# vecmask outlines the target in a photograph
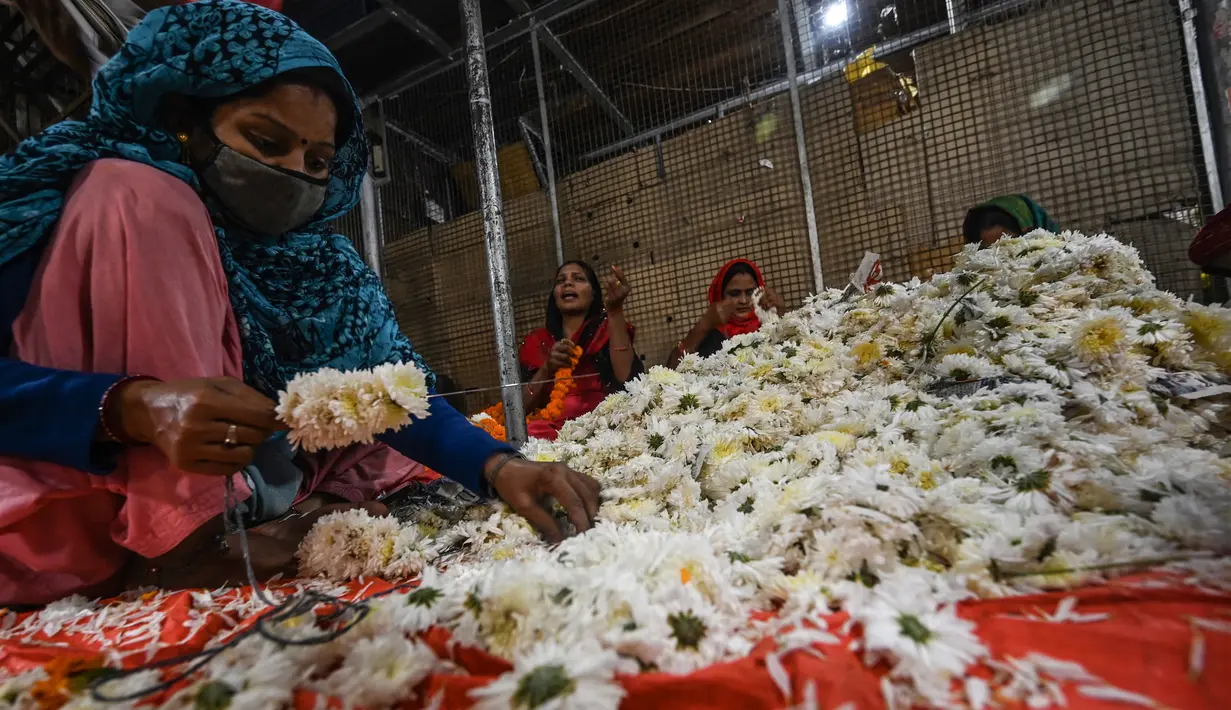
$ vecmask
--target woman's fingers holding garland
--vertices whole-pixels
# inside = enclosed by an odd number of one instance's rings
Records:
[[[273,401],[239,381],[229,378],[202,378],[167,382],[135,381],[126,386],[118,398],[119,413],[115,418],[127,439],[156,446],[174,467],[185,471],[210,475],[230,475],[250,463],[257,447],[275,431],[283,428],[276,418]]]

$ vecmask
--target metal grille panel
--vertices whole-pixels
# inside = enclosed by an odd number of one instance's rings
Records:
[[[557,259],[545,138],[550,140],[563,253],[604,270],[618,263],[635,283],[626,311],[638,328],[637,348],[648,364],[659,364],[705,309],[705,289],[722,264],[734,257],[751,258],[790,305],[799,305],[822,274],[826,287],[841,287],[867,250],[881,253],[886,278],[898,280],[945,270],[962,244],[960,223],[970,205],[1002,193],[1025,193],[1038,200],[1064,228],[1109,232],[1137,246],[1165,289],[1201,296],[1200,274],[1186,259],[1187,244],[1212,209],[1197,132],[1179,11],[1169,0],[998,0],[641,0],[595,0],[488,52],[518,335],[541,325]],[[497,380],[481,223],[478,218],[464,71],[454,67],[385,100],[392,182],[382,188],[388,285],[406,329],[431,363],[465,387],[492,386]],[[812,189],[815,237],[810,233],[801,147]],[[789,89],[793,76],[799,88],[797,125]],[[819,247],[821,275],[810,258],[813,238]],[[475,409],[497,399],[479,394],[468,403]],[[538,41],[542,76],[536,76],[533,42]],[[547,115],[546,136],[538,105],[541,89]]]

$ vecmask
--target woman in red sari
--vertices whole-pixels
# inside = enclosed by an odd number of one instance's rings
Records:
[[[696,353],[703,357],[708,357],[718,352],[726,339],[759,330],[761,325],[754,306],[754,297],[757,290],[763,290],[762,305],[779,313],[785,312],[784,302],[766,283],[760,270],[755,263],[745,259],[735,259],[723,266],[710,285],[708,292],[709,307],[693,328],[675,348],[668,359],[667,367],[675,368],[687,353]]]
[[[530,333],[520,350],[520,361],[525,388],[526,410],[531,413],[540,410],[549,403],[557,372],[570,367],[574,346],[583,352],[573,370],[573,386],[564,400],[564,412],[554,419],[530,419],[527,430],[531,437],[554,440],[565,422],[591,412],[607,395],[619,390],[644,369],[633,348],[634,328],[624,318],[623,305],[631,290],[628,280],[616,266],[606,278],[606,297],[595,271],[583,261],[567,262],[557,270],[556,283],[548,300],[546,326]]]

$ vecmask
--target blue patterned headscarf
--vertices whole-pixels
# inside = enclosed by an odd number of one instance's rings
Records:
[[[232,95],[291,70],[322,67],[343,74],[329,50],[284,16],[252,4],[230,0],[205,0],[153,11],[129,34],[128,41],[96,77],[92,105],[86,122],[63,122],[24,142],[0,160],[0,266],[27,250],[42,250],[60,214],[66,191],[80,169],[102,158],[121,158],[157,167],[200,190],[196,174],[181,162],[181,145],[157,117],[162,100],[170,94],[211,99]],[[346,237],[330,232],[328,224],[355,206],[367,164],[367,149],[357,100],[347,81],[342,80],[352,105],[338,107],[340,125],[350,126],[339,144],[322,209],[306,227],[273,240],[249,234],[231,226],[215,228],[242,340],[245,381],[269,395],[278,392],[293,375],[326,367],[355,370],[401,359],[427,368],[400,331],[379,277],[369,270]],[[216,226],[226,222],[215,212]]]

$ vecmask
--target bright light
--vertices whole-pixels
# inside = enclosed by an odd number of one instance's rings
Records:
[[[830,4],[822,9],[822,23],[825,28],[833,29],[845,24],[848,18],[848,9],[845,0],[839,0]]]

